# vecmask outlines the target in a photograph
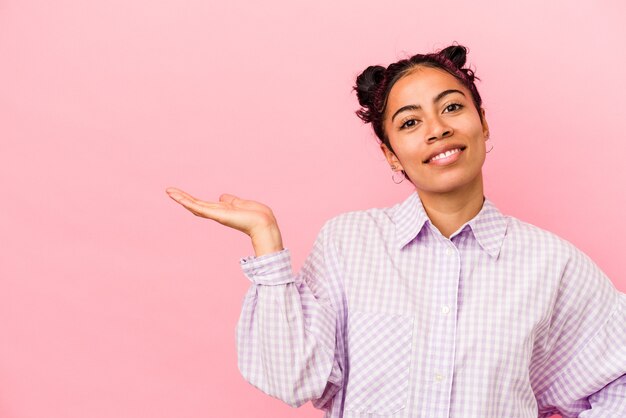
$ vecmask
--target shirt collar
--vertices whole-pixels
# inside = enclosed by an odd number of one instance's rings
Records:
[[[455,236],[468,225],[480,246],[492,257],[497,258],[506,233],[507,225],[507,219],[489,199],[485,198],[482,208],[477,215],[461,227],[451,237]],[[404,201],[395,206],[393,217],[396,228],[397,247],[401,249],[414,239],[420,240],[425,232],[424,224],[430,221],[423,207],[417,191],[413,191]]]

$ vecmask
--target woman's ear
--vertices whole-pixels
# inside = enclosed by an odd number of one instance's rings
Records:
[[[489,132],[489,128],[485,114],[485,109],[483,108],[481,108],[482,117],[482,121],[483,133],[486,139],[488,139],[490,134]]]
[[[393,152],[383,143],[382,144],[381,142],[380,147],[388,162],[391,168],[393,169],[394,165],[396,170],[403,170],[401,163],[399,161]]]

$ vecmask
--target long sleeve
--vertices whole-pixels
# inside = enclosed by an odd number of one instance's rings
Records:
[[[575,417],[593,418],[600,417],[626,417],[626,294],[620,293],[608,278],[586,254],[572,246],[569,259],[563,270],[547,334],[542,340],[543,345],[538,352],[536,366],[531,372],[533,386],[536,392],[539,409],[544,417],[559,412],[564,418]]]
[[[236,333],[239,371],[247,381],[265,393],[281,400],[296,408],[310,400],[316,408],[325,409],[330,407],[333,397],[342,385],[342,355],[337,343],[337,329],[341,329],[343,321],[333,304],[342,303],[331,292],[332,283],[337,283],[337,262],[334,249],[324,224],[299,274],[293,275],[289,249],[257,257],[249,256],[240,260],[242,270],[252,283],[245,297]]]
[[[608,416],[613,417],[626,417],[626,373],[619,378],[610,383],[599,391],[588,397],[590,408],[580,413],[579,417],[584,418],[603,418]]]

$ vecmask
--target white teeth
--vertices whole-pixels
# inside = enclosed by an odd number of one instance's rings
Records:
[[[431,159],[431,161],[436,160],[447,157],[457,152],[461,152],[459,148],[456,148],[437,155]]]

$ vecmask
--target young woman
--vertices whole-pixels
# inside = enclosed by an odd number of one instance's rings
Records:
[[[296,407],[310,400],[329,417],[421,417],[506,418],[547,417],[558,412],[564,417],[626,417],[626,295],[621,294],[590,258],[568,242],[551,233],[500,212],[484,195],[482,171],[490,131],[472,70],[465,68],[467,48],[455,44],[435,53],[417,55],[386,67],[371,66],[358,76],[355,88],[362,108],[356,113],[366,122],[371,123],[394,174],[394,181],[409,180],[416,189],[406,200],[388,208],[377,208],[340,214],[324,224],[299,274],[293,274],[289,250],[283,247],[278,225],[269,206],[223,193],[217,203],[201,201],[178,189],[167,188],[169,195],[192,212],[249,234],[256,254],[240,259],[241,267],[252,284],[246,296],[236,332],[240,371],[253,386]]]

